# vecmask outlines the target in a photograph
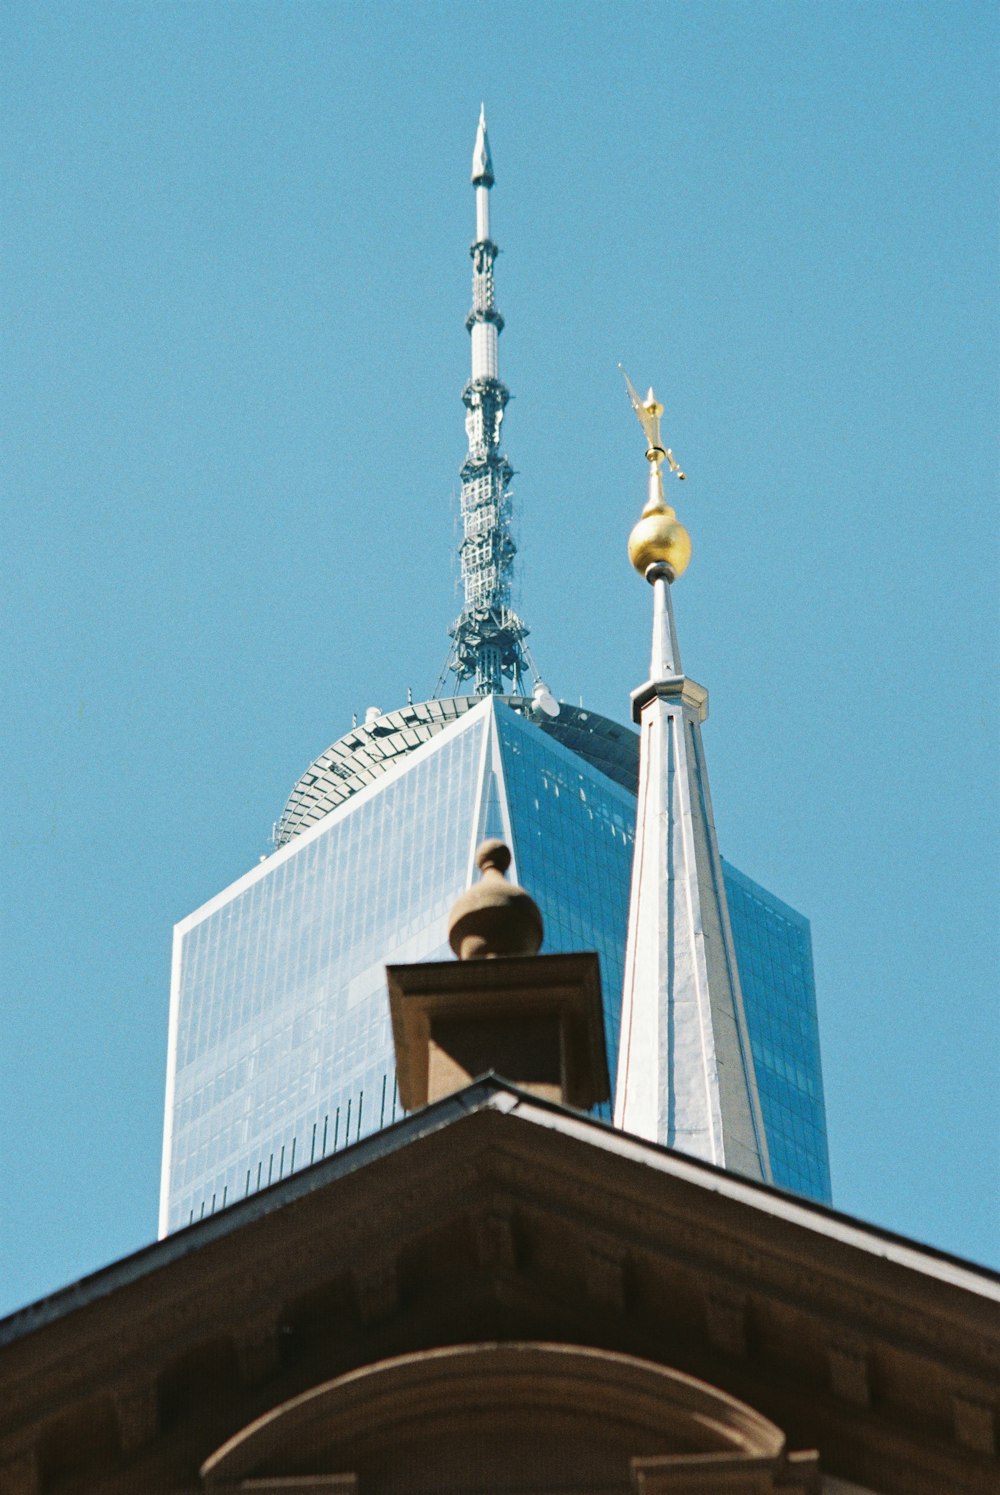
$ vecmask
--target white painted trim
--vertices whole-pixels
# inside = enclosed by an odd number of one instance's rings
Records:
[[[493,730],[491,735],[492,751],[492,766],[497,778],[501,814],[505,841],[511,852],[510,880],[515,883],[519,882],[517,863],[517,851],[509,804],[509,797],[500,738],[499,725],[495,707],[493,715]],[[510,707],[504,707],[512,717],[517,718],[517,713],[513,712]],[[547,739],[550,743],[555,739]]]
[[[886,1239],[857,1222],[839,1216],[826,1206],[779,1192],[773,1185],[743,1179],[737,1174],[723,1170],[709,1171],[705,1163],[630,1134],[585,1117],[577,1117],[559,1107],[536,1104],[525,1095],[508,1111],[526,1122],[559,1132],[619,1157],[685,1181],[691,1185],[737,1201],[762,1213],[913,1271],[1000,1304],[1000,1283],[962,1264],[930,1255],[918,1245]]]
[[[483,736],[477,773],[477,792],[475,796],[466,869],[465,886],[471,886],[474,879],[476,868],[475,854],[479,843],[479,828],[486,791],[486,777],[490,759],[491,742],[496,730],[492,696],[487,698],[470,715],[485,709],[489,712],[489,721]]]
[[[716,888],[725,957],[734,1001],[734,1010],[751,1110],[764,1181],[773,1182],[767,1135],[760,1098],[731,923],[722,860],[718,847],[705,753],[699,725],[694,721],[692,730],[695,757],[694,776],[701,795],[713,880]]]

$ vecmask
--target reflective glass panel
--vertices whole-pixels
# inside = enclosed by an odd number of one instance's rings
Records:
[[[596,949],[600,955],[610,1076],[615,1078],[635,814],[635,795],[500,701],[458,720],[178,927],[175,961],[174,1077],[165,1180],[165,1229],[174,1230],[388,1124],[398,1116],[384,965],[446,957],[446,914],[467,880],[473,843],[484,835],[511,837],[517,875],[542,907],[548,952]],[[722,865],[775,1183],[828,1202],[830,1188],[809,927],[805,919],[728,864]],[[485,752],[491,712],[497,721],[494,748]]]
[[[512,822],[517,876],[539,904],[545,925],[545,950],[552,953],[596,949],[600,957],[609,1068],[613,1086],[617,1059],[636,804],[634,796],[510,709],[500,706],[497,712],[505,779]],[[610,1115],[610,1107],[603,1106],[600,1113]]]
[[[478,778],[485,718],[481,715],[458,723],[372,789],[349,801],[179,928],[176,961],[176,1053],[165,1228],[175,1229],[387,1124],[398,1114],[384,966],[389,963],[441,958],[448,953],[444,935],[448,910],[466,882],[478,799]]]
[[[829,1204],[831,1191],[810,930],[808,920],[728,864],[723,863],[727,897],[755,1069],[775,1184]]]

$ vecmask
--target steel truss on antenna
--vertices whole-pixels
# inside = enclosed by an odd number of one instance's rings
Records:
[[[498,250],[489,233],[489,192],[494,179],[484,118],[481,114],[473,160],[472,182],[476,189],[477,237],[470,250],[473,262],[473,304],[465,322],[471,338],[472,370],[463,394],[468,452],[461,470],[461,510],[463,537],[459,547],[464,608],[449,632],[453,642],[445,672],[450,668],[459,682],[472,681],[475,694],[506,694],[508,680],[514,694],[521,694],[529,666],[524,642],[529,630],[510,604],[516,546],[511,533],[511,481],[514,471],[501,449],[501,429],[509,393],[498,372],[498,338],[504,324],[494,300],[494,263]]]

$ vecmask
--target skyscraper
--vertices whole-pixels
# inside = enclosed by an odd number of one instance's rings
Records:
[[[468,450],[462,469],[462,610],[451,630],[450,670],[475,692],[371,714],[317,758],[297,782],[277,826],[275,853],[176,927],[174,943],[160,1219],[161,1234],[176,1229],[386,1125],[398,1116],[384,964],[445,957],[446,911],[472,876],[474,848],[485,835],[501,835],[513,849],[513,875],[530,889],[544,914],[547,950],[596,949],[601,957],[606,1032],[612,1076],[616,1068],[636,814],[638,739],[634,732],[590,711],[556,703],[534,669],[526,642],[528,630],[511,604],[510,466],[500,444],[507,389],[500,380],[490,193],[495,181],[485,122],[481,114],[471,170],[476,196],[470,379],[464,393]],[[721,863],[772,1177],[778,1184],[828,1200],[829,1178],[808,923],[744,875]]]

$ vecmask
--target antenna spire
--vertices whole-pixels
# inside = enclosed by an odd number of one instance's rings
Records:
[[[490,233],[490,192],[495,180],[483,106],[480,113],[473,154],[471,180],[476,192],[476,237],[470,248],[473,264],[473,304],[465,322],[471,336],[471,376],[462,396],[466,409],[467,456],[461,469],[463,537],[459,547],[464,598],[463,610],[450,631],[452,643],[449,665],[460,683],[473,680],[475,694],[503,694],[509,680],[514,694],[520,694],[528,664],[523,643],[529,631],[510,605],[515,544],[511,534],[511,480],[514,472],[500,446],[501,427],[509,392],[499,377],[498,339],[504,324],[494,299],[494,263],[498,251]]]
[[[492,187],[495,181],[488,140],[485,113],[485,105],[481,104],[480,113],[473,156],[471,181],[474,186]]]

